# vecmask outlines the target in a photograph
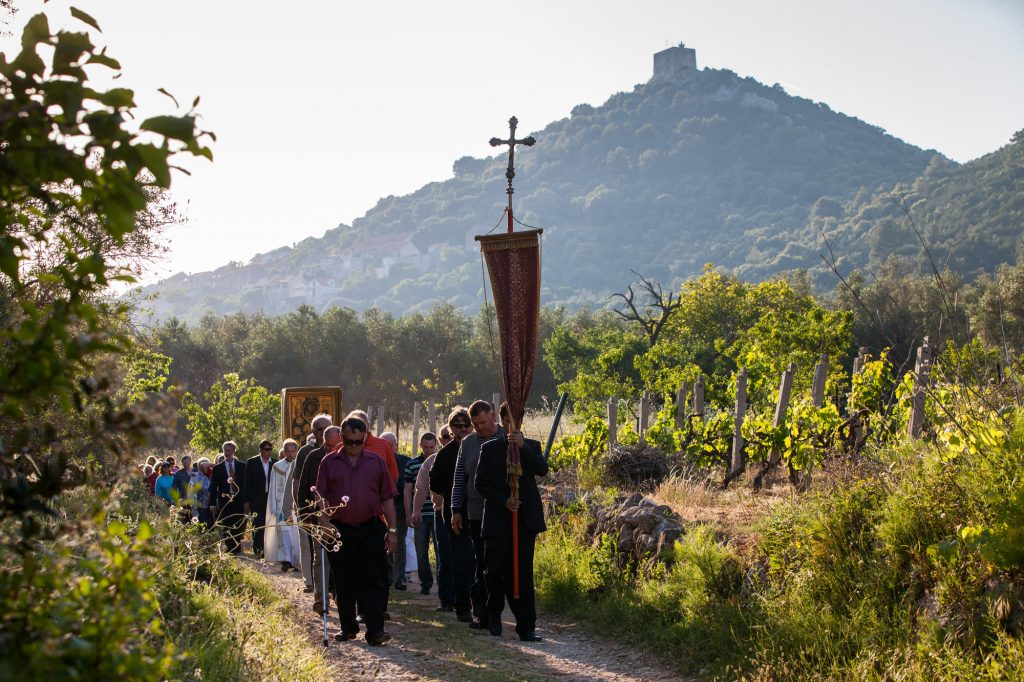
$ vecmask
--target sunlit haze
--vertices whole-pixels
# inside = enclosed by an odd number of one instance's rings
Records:
[[[190,162],[191,177],[178,174],[172,191],[189,221],[169,230],[171,257],[146,278],[152,280],[178,271],[197,272],[301,240],[361,216],[383,196],[409,193],[426,183],[451,178],[452,161],[462,156],[490,156],[489,137],[507,133],[506,120],[516,114],[522,135],[538,131],[582,102],[595,105],[650,78],[653,53],[681,42],[697,50],[698,67],[727,68],[874,124],[913,144],[964,162],[1001,147],[1024,122],[1024,5],[1016,0],[814,1],[542,2],[526,0],[511,4],[471,2],[165,2],[84,1],[48,3],[51,27],[75,27],[66,10],[70,3],[94,15],[104,32],[95,40],[123,63],[123,84],[135,88],[142,115],[168,112],[175,105],[155,90],[165,87],[186,107],[199,95],[203,127],[217,133],[214,163]],[[44,5],[18,1],[12,36],[0,39],[3,51],[14,53],[23,23]]]

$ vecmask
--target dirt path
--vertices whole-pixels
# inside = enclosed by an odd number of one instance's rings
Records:
[[[369,647],[362,638],[348,642],[337,642],[332,638],[340,626],[333,610],[328,620],[329,645],[325,658],[332,667],[335,680],[394,680],[404,682],[427,680],[457,681],[562,680],[606,682],[683,680],[681,676],[631,647],[588,634],[571,622],[540,613],[538,632],[545,640],[540,643],[523,643],[514,635],[514,622],[506,620],[502,637],[498,639],[471,629],[456,620],[453,612],[435,612],[438,603],[436,595],[420,595],[414,572],[407,591],[392,590],[387,629],[393,638],[387,645],[377,648]],[[313,596],[302,592],[303,583],[299,573],[280,574],[276,566],[250,562],[286,593],[301,615],[300,623],[314,644],[322,646],[322,621],[311,609]]]

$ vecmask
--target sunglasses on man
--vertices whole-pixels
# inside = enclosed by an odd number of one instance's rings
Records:
[[[365,438],[359,439],[352,439],[344,438],[343,441],[345,446],[353,446],[360,445],[364,443]]]

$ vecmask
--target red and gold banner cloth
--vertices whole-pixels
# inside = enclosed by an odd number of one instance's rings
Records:
[[[540,290],[541,272],[539,239],[542,229],[482,236],[477,237],[487,265],[496,312],[500,343],[503,386],[515,429],[521,427],[536,365],[540,318]],[[509,475],[512,486],[518,487],[519,462],[517,449],[510,448]],[[513,494],[517,496],[518,490],[514,489]]]

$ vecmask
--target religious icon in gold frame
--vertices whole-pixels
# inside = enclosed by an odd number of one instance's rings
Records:
[[[297,387],[285,388],[281,390],[282,439],[292,438],[302,446],[312,430],[312,419],[319,414],[329,414],[336,424],[341,416],[342,393],[341,387]]]

